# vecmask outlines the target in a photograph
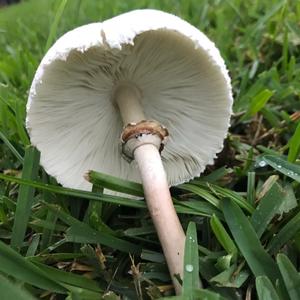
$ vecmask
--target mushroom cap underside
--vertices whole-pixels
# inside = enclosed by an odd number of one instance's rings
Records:
[[[26,124],[32,143],[41,151],[41,163],[47,172],[53,176],[64,186],[89,190],[92,186],[82,176],[91,169],[126,179],[141,181],[135,161],[130,163],[123,159],[120,153],[120,136],[123,126],[119,110],[112,98],[113,93],[119,84],[128,84],[138,88],[142,94],[141,104],[147,119],[155,120],[166,126],[170,135],[161,156],[166,171],[169,184],[174,185],[187,181],[201,173],[207,164],[212,164],[214,159],[223,146],[223,142],[228,130],[232,104],[230,80],[224,62],[215,46],[206,36],[193,26],[175,16],[155,10],[137,10],[113,18],[102,23],[94,23],[77,28],[63,35],[48,51],[37,70],[30,91],[28,103]]]

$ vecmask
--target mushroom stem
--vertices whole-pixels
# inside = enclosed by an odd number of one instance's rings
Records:
[[[171,277],[177,294],[181,294],[181,286],[177,279],[174,275],[178,275],[183,278],[184,247],[185,243],[185,235],[178,217],[175,210],[170,193],[166,175],[157,146],[148,142],[135,148],[133,155],[137,163],[140,172],[146,200],[148,208],[159,238],[168,266]],[[140,100],[142,96],[137,87],[132,87],[128,85],[120,85],[115,92],[114,98],[120,110],[124,125],[131,123],[137,123],[145,119]]]
[[[177,294],[180,294],[181,290],[181,286],[174,275],[179,275],[182,279],[183,275],[183,265],[185,238],[185,235],[175,210],[171,197],[166,176],[159,152],[155,146],[150,144],[146,144],[137,148],[134,153],[134,156],[139,168],[142,180],[147,205],[161,243],[175,289]]]
[[[119,108],[124,125],[131,123],[136,123],[142,120],[145,120],[145,116],[141,105],[140,100],[142,96],[140,90],[136,87],[132,85],[126,84],[120,84],[117,88],[114,94],[114,98]]]

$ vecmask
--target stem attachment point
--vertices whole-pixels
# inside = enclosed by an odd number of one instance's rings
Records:
[[[160,152],[162,151],[166,142],[167,136],[169,135],[168,130],[157,122],[155,121],[143,120],[137,123],[130,123],[125,126],[121,135],[122,153],[125,159],[130,162],[134,159],[134,153],[135,149],[143,145],[147,144],[151,144],[155,146]]]

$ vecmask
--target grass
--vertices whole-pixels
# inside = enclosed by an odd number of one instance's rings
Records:
[[[257,0],[212,0],[160,1],[156,0],[128,1],[109,0],[95,1],[69,1],[31,0],[0,10],[0,272],[0,293],[4,299],[157,299],[164,296],[173,299],[285,299],[300,299],[300,210],[299,205],[300,187],[300,112],[300,5],[299,1]],[[132,201],[129,195],[143,195],[140,185],[93,172],[89,174],[94,185],[93,192],[85,192],[61,187],[39,167],[39,153],[31,147],[24,127],[25,109],[30,84],[36,68],[48,47],[63,33],[79,25],[106,19],[124,11],[145,7],[156,8],[177,14],[203,31],[216,43],[227,63],[232,80],[235,100],[231,128],[223,150],[213,166],[209,166],[203,176],[172,189],[175,206],[189,238],[186,245],[185,267],[182,296],[172,297],[172,286],[157,237],[143,201]],[[101,188],[122,191],[129,196],[120,197],[104,195]]]

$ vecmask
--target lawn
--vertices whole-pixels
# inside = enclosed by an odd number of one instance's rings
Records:
[[[165,296],[171,299],[219,299],[300,300],[300,159],[300,1],[283,0],[225,0],[139,0],[122,1],[118,0],[31,0],[0,9],[0,299],[9,299],[157,299]],[[141,186],[99,173],[92,173],[93,191],[89,192],[62,187],[42,169],[39,163],[39,153],[31,144],[25,128],[26,106],[29,90],[35,71],[48,48],[64,33],[80,25],[104,20],[121,13],[138,8],[155,8],[180,16],[204,32],[219,48],[229,70],[233,88],[234,104],[231,126],[222,151],[213,165],[208,166],[201,177],[170,189],[175,207],[187,236],[182,296],[175,296],[161,247],[144,201],[132,200],[133,196],[144,194]],[[103,188],[127,194],[121,197],[103,193]]]

